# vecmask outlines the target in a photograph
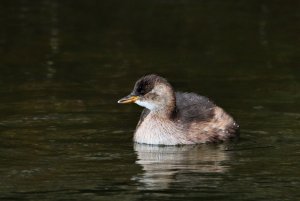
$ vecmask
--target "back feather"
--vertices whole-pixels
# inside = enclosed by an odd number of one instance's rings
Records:
[[[209,121],[214,115],[214,111],[213,109],[216,105],[212,102],[206,97],[198,95],[194,93],[178,92],[175,93],[176,97],[176,116],[182,121],[186,123],[194,121]]]

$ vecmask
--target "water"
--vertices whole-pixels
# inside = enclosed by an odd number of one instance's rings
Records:
[[[171,1],[59,1],[43,0],[36,2],[25,0],[0,2],[0,138],[0,200],[200,200],[295,200],[300,196],[298,188],[300,181],[300,134],[300,99],[299,36],[300,4],[295,1],[183,1],[179,0]],[[133,144],[132,137],[141,109],[137,106],[115,104],[118,99],[129,93],[136,79],[151,71],[167,77],[177,90],[192,91],[208,96],[234,116],[241,127],[241,140],[224,144],[172,147],[155,147]]]

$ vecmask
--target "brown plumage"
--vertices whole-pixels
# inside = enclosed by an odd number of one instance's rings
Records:
[[[167,81],[167,80],[159,76],[151,74],[143,77],[137,81],[131,94],[118,101],[120,103],[129,103],[133,102],[145,108],[142,113],[134,135],[134,141],[139,143],[168,145],[187,144],[192,144],[212,142],[224,141],[236,136],[237,136],[237,132],[238,126],[230,115],[229,115],[221,108],[217,106],[207,98],[193,93],[174,92],[173,88]]]

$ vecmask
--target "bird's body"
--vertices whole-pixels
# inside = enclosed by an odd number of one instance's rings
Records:
[[[122,103],[133,99],[130,97],[135,97],[133,101],[139,105],[145,107],[141,116],[134,135],[134,141],[139,143],[163,145],[194,144],[212,142],[224,141],[236,136],[236,132],[238,126],[230,115],[229,115],[221,108],[217,106],[206,97],[191,93],[174,92],[170,84],[163,78],[156,75],[148,75],[138,80],[136,84],[133,93],[128,97],[122,99],[118,102]]]

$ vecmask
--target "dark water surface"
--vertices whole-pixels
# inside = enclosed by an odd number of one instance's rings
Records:
[[[0,186],[0,200],[205,200],[297,200],[300,196],[300,61],[300,1],[259,1],[253,0],[232,1],[161,0],[147,1],[73,1],[43,0],[39,1],[15,0],[0,2]],[[208,96],[234,116],[241,126],[241,137],[239,141],[226,144],[172,147],[159,147],[133,144],[132,137],[141,109],[134,105],[119,105],[115,102],[130,91],[136,79],[148,72],[155,72],[167,77],[177,90],[192,91]]]

